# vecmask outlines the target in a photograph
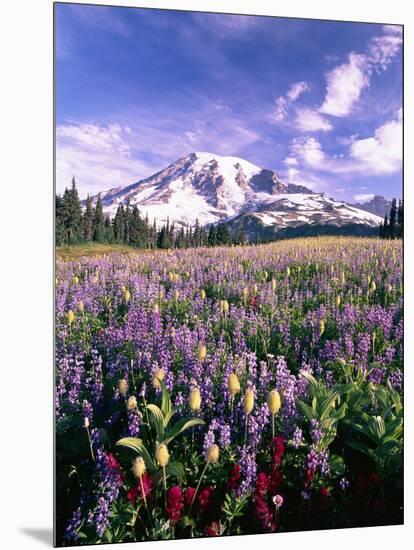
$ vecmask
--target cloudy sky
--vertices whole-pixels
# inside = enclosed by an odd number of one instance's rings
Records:
[[[265,168],[274,169],[287,180],[348,201],[366,200],[374,194],[401,197],[402,179],[402,27],[387,25],[352,23],[93,6],[55,4],[56,38],[56,101],[57,191],[61,192],[75,175],[81,196],[132,183],[150,175],[191,152],[204,151],[241,157]]]

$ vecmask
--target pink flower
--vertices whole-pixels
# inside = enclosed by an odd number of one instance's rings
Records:
[[[284,499],[282,495],[276,494],[272,499],[273,502],[276,508],[277,509],[278,509],[283,505]]]

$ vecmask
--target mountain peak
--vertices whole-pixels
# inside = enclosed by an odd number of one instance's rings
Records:
[[[137,205],[142,214],[163,223],[169,218],[170,222],[186,225],[194,225],[196,220],[202,225],[206,225],[229,221],[245,214],[254,215],[260,223],[267,226],[284,227],[291,225],[319,223],[339,226],[345,222],[374,226],[379,224],[381,220],[373,215],[341,202],[337,202],[313,191],[304,186],[287,183],[274,171],[261,168],[250,162],[239,157],[225,156],[203,151],[197,151],[179,159],[154,175],[123,188],[115,188],[101,195],[104,212],[112,217],[120,205],[128,203],[132,206]]]

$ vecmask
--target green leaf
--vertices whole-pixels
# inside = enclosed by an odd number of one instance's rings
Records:
[[[127,437],[119,440],[115,445],[126,447],[134,451],[143,458],[150,474],[154,474],[157,470],[157,468],[155,464],[141,439],[134,437]]]
[[[147,410],[151,413],[154,426],[156,431],[157,437],[157,441],[160,442],[164,439],[164,417],[162,412],[158,406],[154,404],[147,405]]]
[[[204,425],[205,423],[203,420],[194,418],[185,418],[180,420],[168,431],[164,440],[162,443],[166,445],[170,443],[173,439],[186,430],[197,425]]]
[[[320,386],[320,384],[313,375],[307,372],[301,372],[301,376],[306,379],[309,384],[311,390],[314,395],[314,392],[318,390]]]
[[[299,399],[296,399],[296,403],[298,407],[299,407],[301,411],[306,417],[309,422],[317,416],[311,407]]]
[[[168,418],[168,422],[164,423],[164,427],[166,427],[173,413],[172,408],[173,410],[169,392],[163,380],[159,380],[162,391],[162,398],[161,409],[164,419]]]
[[[186,483],[186,478],[184,466],[180,463],[176,462],[167,465],[165,469],[166,478],[171,477],[175,477],[181,483]],[[163,470],[159,469],[152,478],[152,480],[155,486],[159,484],[163,479]]]
[[[346,468],[345,463],[342,457],[338,455],[332,454],[329,459],[329,465],[331,470],[335,475],[340,476],[344,475]]]
[[[323,401],[320,404],[320,419],[323,420],[328,417],[331,410],[334,406],[335,401],[340,395],[338,391],[330,391]]]

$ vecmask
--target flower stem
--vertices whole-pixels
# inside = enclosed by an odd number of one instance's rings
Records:
[[[276,415],[272,414],[272,436],[274,439],[275,435],[275,416]]]
[[[247,444],[247,440],[248,424],[248,416],[246,413],[245,420],[245,436],[244,446],[245,448]]]
[[[208,466],[208,462],[207,461],[203,470],[196,488],[196,490],[192,499],[190,506],[188,510],[188,514],[189,514],[191,510],[196,497],[199,489],[200,487],[200,485],[205,473]]]
[[[90,450],[93,462],[95,462],[95,458],[93,448],[93,444],[90,436],[89,427],[86,428],[88,437]]]
[[[167,508],[167,494],[166,477],[166,473],[165,466],[163,466],[163,476],[164,488],[164,492],[165,508]]]

